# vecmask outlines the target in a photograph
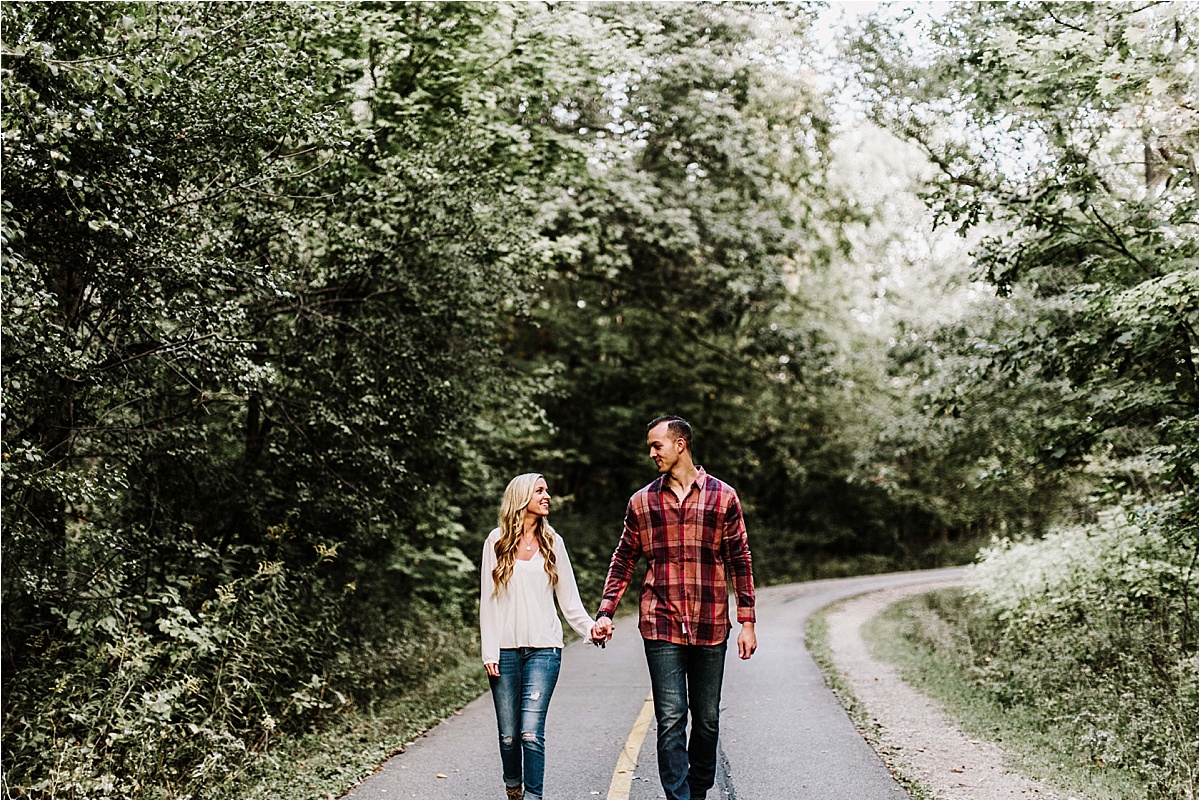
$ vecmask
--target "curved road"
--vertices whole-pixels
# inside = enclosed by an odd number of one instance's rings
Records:
[[[908,797],[847,717],[804,645],[804,627],[812,612],[841,599],[871,591],[910,584],[956,580],[964,569],[949,569],[827,580],[759,589],[757,596],[758,653],[746,663],[736,657],[736,647],[729,650],[723,693],[718,781],[709,798],[776,799],[887,799]],[[606,650],[579,641],[564,649],[562,669],[547,721],[545,797],[565,799],[660,799],[653,717],[648,715],[649,678],[635,620],[623,618]],[[427,732],[343,797],[350,799],[488,799],[504,797],[491,695],[486,693],[457,714]]]

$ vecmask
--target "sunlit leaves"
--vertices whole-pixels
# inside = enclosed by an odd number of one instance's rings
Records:
[[[946,217],[971,226],[986,217],[996,225],[975,252],[978,274],[1014,296],[1013,307],[1027,322],[999,341],[985,373],[987,380],[1063,380],[1061,411],[1041,435],[1043,452],[1053,459],[1081,458],[1114,432],[1133,426],[1154,432],[1156,419],[1196,405],[1196,229],[1195,118],[1197,25],[1195,7],[1187,4],[1011,4],[960,5],[929,27],[931,61],[914,65],[879,28],[870,28],[859,50],[875,70],[866,81],[880,99],[879,117],[922,144],[944,173],[930,191],[931,202]],[[929,112],[961,98],[952,117],[961,128],[940,124]],[[881,79],[893,65],[912,78],[904,91]],[[1194,467],[1178,478],[1193,484]]]

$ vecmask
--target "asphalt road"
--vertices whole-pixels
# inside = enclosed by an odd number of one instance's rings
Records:
[[[719,782],[709,798],[774,799],[888,799],[908,797],[850,721],[804,646],[804,626],[811,613],[840,599],[879,589],[955,578],[963,569],[948,569],[820,581],[760,589],[757,595],[758,652],[748,662],[739,660],[731,640],[723,690]],[[618,762],[648,698],[650,684],[640,637],[633,618],[622,618],[606,650],[579,641],[564,649],[562,669],[547,719],[545,797],[563,799],[660,798],[653,720],[638,751],[634,770],[617,774]],[[504,797],[491,694],[485,694],[425,734],[344,796],[349,799],[492,799]]]

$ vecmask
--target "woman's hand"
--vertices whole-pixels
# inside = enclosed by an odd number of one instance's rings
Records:
[[[499,669],[499,664],[496,662],[489,662],[484,664],[487,674],[491,677],[499,677],[500,674]]]
[[[590,641],[595,645],[602,646],[613,637],[614,625],[611,619],[606,616],[600,616],[596,621],[590,633]]]

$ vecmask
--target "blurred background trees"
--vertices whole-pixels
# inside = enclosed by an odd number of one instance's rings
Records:
[[[1114,507],[1155,544],[1175,581],[1156,585],[1183,638],[1170,653],[1194,653],[1196,401],[1195,9],[1188,5],[961,4],[931,26],[919,52],[896,20],[866,20],[833,68],[820,51],[817,5],[557,3],[179,4],[7,2],[1,9],[3,53],[3,660],[6,791],[12,794],[212,795],[276,737],[385,696],[444,664],[472,634],[478,555],[504,485],[515,472],[544,471],[586,595],[597,594],[628,494],[654,477],[643,451],[646,420],[681,413],[697,426],[696,459],[741,492],[760,583],[965,562],[994,537],[1035,539],[1059,524],[1093,525]],[[850,89],[867,119],[839,117],[838,68],[856,75]]]

